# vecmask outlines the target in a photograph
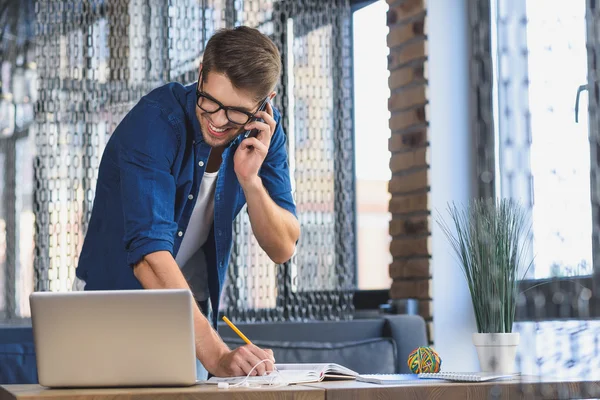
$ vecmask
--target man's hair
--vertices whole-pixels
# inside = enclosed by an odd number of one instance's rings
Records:
[[[265,35],[253,28],[243,26],[239,26],[232,29],[220,29],[210,38],[206,46],[202,62],[202,78],[205,82],[210,71],[224,74],[231,82],[235,88],[253,93],[257,102],[266,98],[278,82],[281,71],[281,60],[279,51],[273,42]]]

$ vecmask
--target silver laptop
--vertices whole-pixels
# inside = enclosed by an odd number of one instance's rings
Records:
[[[183,386],[196,384],[196,363],[193,318],[193,299],[189,290],[131,290],[127,291],[91,291],[54,293],[50,292],[35,292],[30,295],[34,341],[36,353],[39,384],[48,387],[106,387],[129,386]]]

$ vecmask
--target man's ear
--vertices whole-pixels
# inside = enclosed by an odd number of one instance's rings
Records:
[[[269,97],[269,100],[271,100],[276,96],[276,92],[274,91],[270,93],[268,97]]]

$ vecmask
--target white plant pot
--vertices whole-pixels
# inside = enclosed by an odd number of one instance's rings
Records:
[[[477,352],[481,370],[483,372],[487,372],[503,374],[515,373],[515,365],[516,353],[520,337],[520,333],[474,333],[472,339]]]

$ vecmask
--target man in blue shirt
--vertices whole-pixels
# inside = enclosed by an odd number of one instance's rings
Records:
[[[198,302],[194,309],[197,358],[211,374],[218,376],[246,375],[261,360],[274,358],[271,351],[248,344],[232,351],[226,346],[215,331],[220,295],[225,278],[232,244],[232,222],[246,203],[253,232],[259,244],[274,262],[282,263],[291,258],[300,233],[290,181],[284,133],[279,112],[270,105],[281,70],[280,55],[275,45],[259,31],[246,27],[218,31],[207,43],[197,83],[187,86],[171,83],[150,92],[128,113],[112,135],[102,156],[92,214],[77,268],[77,277],[87,290],[190,288]],[[255,369],[254,375],[272,370],[271,363],[262,363]],[[256,130],[257,134],[245,135],[248,130]]]

